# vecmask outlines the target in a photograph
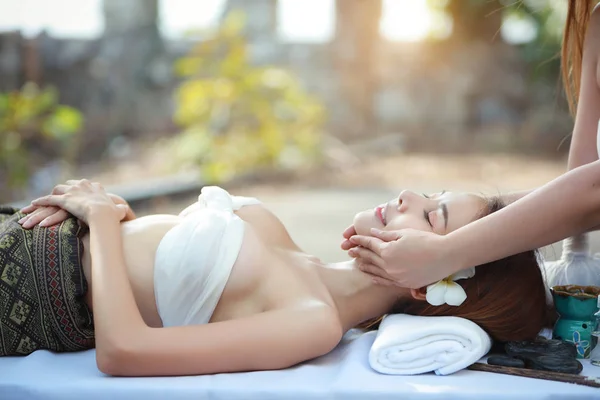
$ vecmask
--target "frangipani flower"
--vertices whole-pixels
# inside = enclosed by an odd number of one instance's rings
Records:
[[[465,279],[473,277],[475,274],[475,268],[470,268],[458,272],[427,287],[426,299],[428,303],[434,306],[439,306],[443,304],[447,304],[453,306],[460,306],[465,301],[467,297],[466,293],[462,287],[453,281],[461,279]]]

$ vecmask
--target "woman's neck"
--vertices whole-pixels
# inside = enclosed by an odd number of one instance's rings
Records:
[[[317,271],[323,283],[328,290],[337,308],[345,331],[350,329],[367,320],[378,317],[388,312],[400,297],[411,296],[408,289],[384,286],[375,284],[370,276],[360,271],[353,260],[337,263],[317,263]]]

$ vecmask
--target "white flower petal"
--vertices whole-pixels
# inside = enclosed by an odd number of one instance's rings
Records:
[[[463,270],[459,271],[451,276],[451,280],[455,281],[461,279],[467,279],[473,277],[475,274],[475,268],[470,268]]]
[[[458,283],[452,282],[447,284],[445,295],[444,299],[446,304],[453,306],[459,306],[465,301],[467,297],[466,293],[462,287]]]
[[[438,281],[438,282],[428,286],[427,288],[426,299],[428,303],[434,306],[439,306],[445,303],[445,299],[447,287],[447,283],[443,281]]]

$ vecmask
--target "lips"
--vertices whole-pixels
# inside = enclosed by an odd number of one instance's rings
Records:
[[[383,206],[379,206],[375,208],[375,214],[380,221],[385,227],[386,224],[384,207]]]

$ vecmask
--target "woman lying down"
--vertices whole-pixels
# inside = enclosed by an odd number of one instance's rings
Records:
[[[0,355],[25,355],[39,349],[63,352],[96,348],[97,367],[104,373],[122,376],[191,375],[286,368],[332,351],[347,330],[393,312],[427,316],[460,316],[475,322],[499,341],[533,339],[546,322],[545,287],[534,252],[523,253],[475,268],[474,276],[456,281],[463,290],[445,296],[433,287],[415,290],[377,285],[350,261],[328,264],[301,250],[292,240],[283,224],[255,199],[233,196],[219,187],[205,187],[198,201],[177,215],[152,215],[137,219],[122,198],[107,194],[99,184],[83,180],[56,186],[52,194],[38,199],[21,211],[4,208],[0,217]],[[372,227],[395,230],[408,227],[445,234],[502,207],[498,200],[470,194],[444,192],[428,196],[406,191],[383,205],[355,214],[354,223],[357,233],[367,234]]]

